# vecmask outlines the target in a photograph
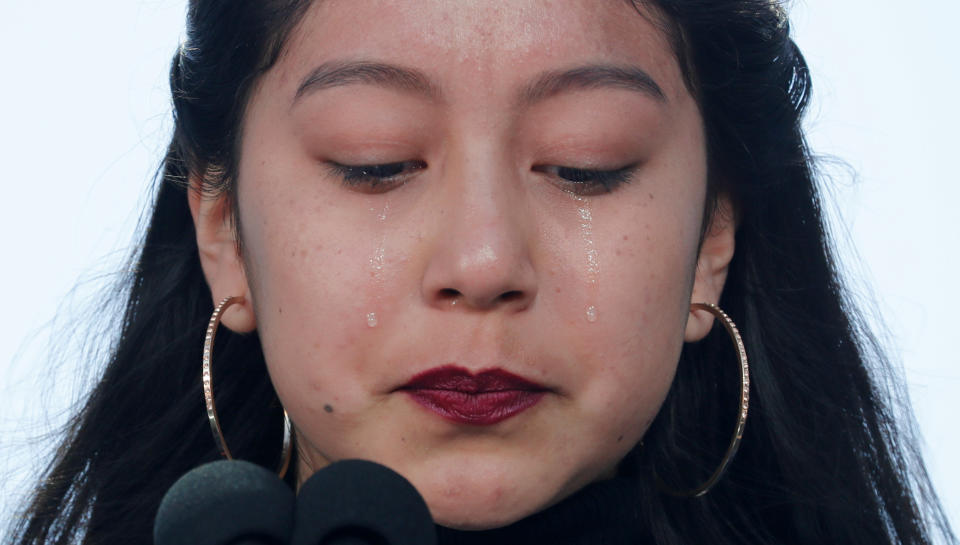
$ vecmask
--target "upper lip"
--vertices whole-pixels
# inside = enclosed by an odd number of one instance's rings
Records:
[[[485,369],[475,373],[467,369],[453,365],[445,365],[419,373],[411,378],[408,382],[398,389],[403,390],[442,390],[459,392],[469,394],[477,394],[506,391],[548,391],[547,387],[525,378],[499,368]]]

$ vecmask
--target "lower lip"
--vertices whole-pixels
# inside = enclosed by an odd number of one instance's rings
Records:
[[[513,417],[537,404],[545,396],[545,391],[517,390],[509,390],[469,393],[452,390],[417,389],[404,390],[412,399],[425,408],[450,421],[461,424],[484,426],[492,425]]]

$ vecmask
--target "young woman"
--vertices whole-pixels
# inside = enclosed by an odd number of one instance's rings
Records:
[[[176,123],[150,225],[131,282],[124,328],[108,368],[64,444],[20,527],[18,543],[148,543],[159,499],[179,475],[229,452],[269,467],[286,464],[282,438],[289,418],[297,445],[285,477],[294,487],[334,460],[363,457],[386,465],[408,478],[426,499],[442,543],[926,543],[936,531],[952,540],[912,445],[904,441],[868,368],[878,364],[836,277],[800,125],[810,80],[781,8],[768,0],[418,2],[267,0],[191,1],[187,40],[174,58],[171,76]],[[207,324],[220,325],[214,346]]]

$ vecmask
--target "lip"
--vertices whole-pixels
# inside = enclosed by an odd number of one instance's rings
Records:
[[[484,370],[475,374],[466,369],[452,365],[446,365],[417,374],[407,383],[399,388],[424,408],[450,421],[460,424],[486,426],[495,424],[517,415],[537,404],[549,390],[544,386],[499,368]]]

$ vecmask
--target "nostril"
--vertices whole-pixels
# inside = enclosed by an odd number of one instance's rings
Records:
[[[518,290],[511,290],[513,291],[508,291],[500,295],[499,299],[503,302],[509,302],[516,301],[523,298],[523,293]]]
[[[504,292],[492,299],[480,300],[471,300],[470,305],[485,308],[492,305],[507,304],[524,299],[526,293],[522,290],[510,290]],[[445,288],[438,291],[436,298],[438,302],[454,305],[466,297],[461,291],[451,288]]]
[[[444,288],[446,289],[441,289],[438,293],[438,298],[441,300],[455,300],[461,297],[462,294],[457,290],[449,288]]]

